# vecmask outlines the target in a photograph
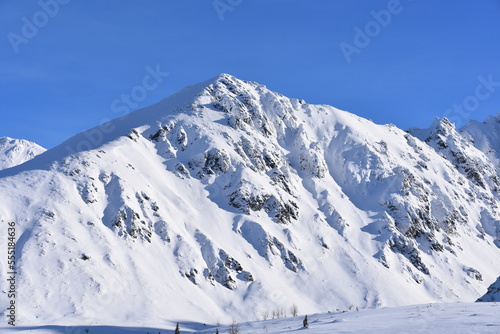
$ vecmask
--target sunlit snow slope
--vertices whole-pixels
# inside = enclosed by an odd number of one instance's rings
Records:
[[[16,221],[18,237],[18,321],[33,323],[54,323],[75,320],[119,324],[161,319],[206,322],[255,320],[264,312],[300,305],[301,312],[310,313],[352,306],[361,308],[404,305],[440,301],[476,301],[500,274],[500,232],[498,162],[445,120],[437,120],[430,129],[405,132],[392,125],[380,125],[326,105],[313,105],[269,91],[265,86],[224,75],[188,88],[152,106],[83,133],[17,167],[0,171],[0,216],[3,224]],[[6,290],[5,270],[0,272],[0,288]],[[7,298],[0,298],[0,309],[5,310]],[[6,229],[0,229],[0,236],[4,241]]]
[[[7,137],[0,137],[0,170],[12,167],[21,164],[44,152],[46,150],[35,143],[25,140],[14,139]]]

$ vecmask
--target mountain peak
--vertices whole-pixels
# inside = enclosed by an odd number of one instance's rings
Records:
[[[23,139],[15,139],[8,137],[0,137],[0,170],[12,167],[23,163],[44,152],[46,150],[37,144]]]
[[[243,83],[248,83],[250,82],[237,78],[237,77],[227,73],[222,73],[214,77],[210,80],[208,81],[219,82],[229,82],[242,84]]]
[[[227,73],[222,73],[214,77],[215,80],[213,81],[224,80],[241,80],[232,75]]]
[[[203,83],[206,85],[204,92],[210,94],[214,95],[227,94],[237,94],[240,90],[244,86],[265,88],[266,87],[255,82],[244,81],[238,78],[229,74],[222,73],[209,80]]]
[[[263,94],[272,93],[263,86],[256,83],[241,80],[229,74],[222,73],[210,79],[187,87],[155,104],[139,109],[78,134],[74,136],[30,162],[27,166],[20,167],[10,171],[9,174],[19,172],[27,168],[47,168],[52,161],[60,160],[69,155],[80,152],[93,150],[122,137],[128,136],[131,130],[143,127],[152,128],[179,114],[189,115],[195,113],[200,117],[206,118],[207,122],[222,116],[213,114],[221,111],[228,116],[228,120],[237,123],[241,120],[248,121],[248,111],[257,112],[255,106],[260,103],[259,91]]]
[[[436,117],[432,123],[431,124],[430,128],[436,128],[449,130],[451,129],[455,129],[455,125],[449,121],[447,117],[442,118]]]
[[[442,141],[447,137],[454,134],[458,134],[455,128],[455,125],[449,121],[446,117],[442,118],[436,117],[429,127],[424,129],[416,128],[412,128],[407,130],[407,132],[418,138],[423,141],[428,142],[433,139],[438,138]]]

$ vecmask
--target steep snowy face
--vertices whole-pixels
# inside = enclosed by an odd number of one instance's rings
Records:
[[[486,294],[477,300],[479,302],[496,302],[500,301],[500,276],[494,283],[490,285]]]
[[[45,149],[35,143],[24,140],[13,139],[6,137],[0,137],[0,170],[12,167],[23,163],[27,161],[44,152],[45,152]]]
[[[199,85],[192,86],[159,103],[79,135],[23,165],[0,173],[0,219],[16,222],[19,236],[19,309],[28,320],[67,317],[121,321],[136,319],[186,319],[207,322],[253,319],[268,311],[288,309],[294,303],[308,313],[350,306],[373,307],[439,301],[473,301],[485,292],[488,286],[499,274],[499,217],[495,164],[443,121],[429,129],[407,133],[392,125],[380,125],[326,105],[312,105],[271,92],[264,86],[224,74]],[[440,151],[438,139],[448,145]],[[7,282],[0,272],[0,284]]]

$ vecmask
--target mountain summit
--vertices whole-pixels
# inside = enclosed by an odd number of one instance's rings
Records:
[[[0,170],[9,168],[23,163],[27,161],[44,152],[46,150],[35,143],[26,140],[22,140],[5,137],[0,137]]]
[[[0,172],[0,216],[3,222],[16,222],[18,236],[18,310],[25,320],[74,318],[111,323],[138,321],[188,320],[214,323],[218,321],[251,320],[298,304],[301,314],[354,307],[367,308],[444,301],[473,301],[485,294],[489,285],[500,275],[499,172],[490,146],[481,144],[489,135],[481,129],[457,131],[446,119],[435,121],[430,129],[403,131],[392,125],[381,125],[326,105],[314,105],[273,92],[261,85],[223,74],[213,79],[187,88],[165,100],[78,135],[22,165]],[[1,290],[7,291],[4,271],[0,274]],[[6,299],[1,298],[0,307],[6,310]],[[6,229],[1,229],[0,237],[5,238]]]

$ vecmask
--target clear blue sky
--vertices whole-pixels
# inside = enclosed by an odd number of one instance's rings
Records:
[[[84,0],[0,0],[0,136],[29,139],[49,149],[75,134],[119,115],[116,100],[136,89],[134,105],[142,107],[152,104],[188,85],[206,80],[220,73],[228,73],[245,80],[257,81],[287,96],[305,99],[309,103],[329,104],[381,123],[393,123],[402,128],[427,127],[435,117],[447,114],[456,121],[481,120],[500,111],[500,0],[389,0],[184,0],[180,1],[154,0]],[[156,67],[170,75],[159,78],[161,82],[147,81],[148,90],[144,89],[143,79]],[[450,110],[455,104],[467,106],[462,112]]]

